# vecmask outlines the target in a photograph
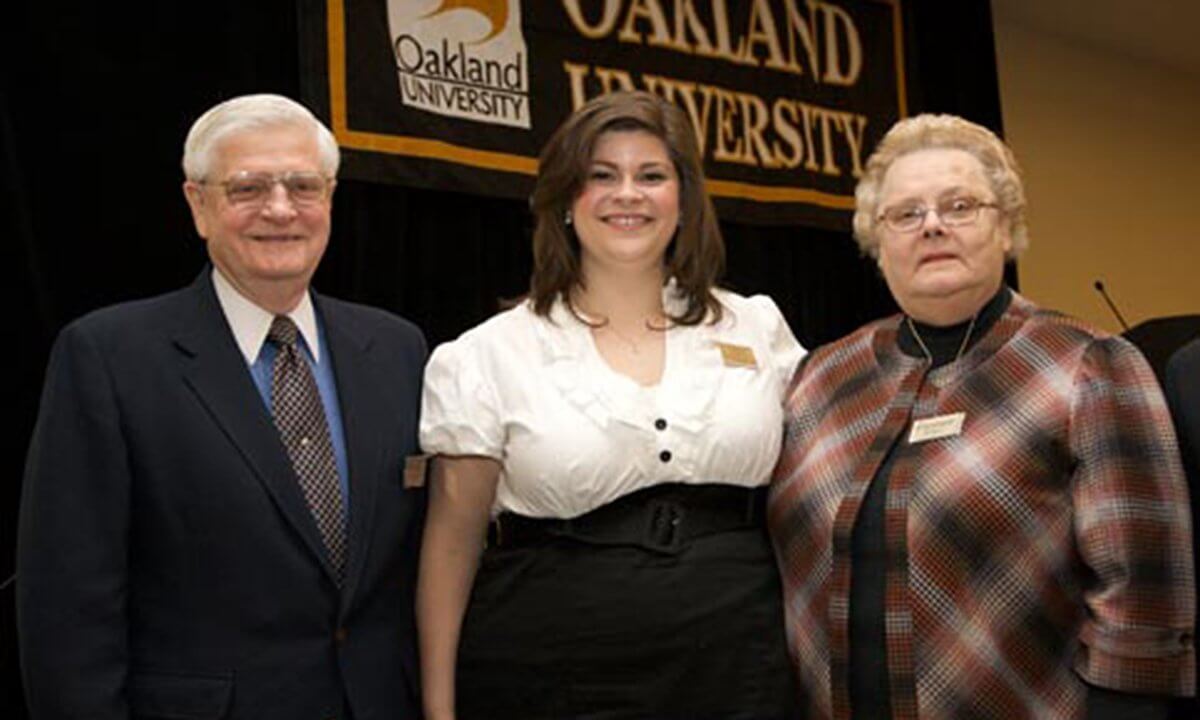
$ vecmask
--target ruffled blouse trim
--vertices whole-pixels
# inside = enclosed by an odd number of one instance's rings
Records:
[[[667,330],[664,371],[660,384],[644,387],[609,367],[596,348],[588,326],[559,298],[553,305],[546,321],[533,323],[546,377],[570,403],[601,429],[617,422],[643,428],[653,423],[662,407],[673,427],[698,435],[709,424],[714,404],[728,373],[742,370],[724,366],[719,343],[765,348],[766,344],[747,334],[753,331],[753,323],[739,334],[737,311],[725,301],[722,319],[715,324],[707,321],[695,326],[674,326]],[[685,302],[672,280],[663,290],[664,308],[673,313],[681,311]],[[769,358],[758,358],[757,372],[770,372]],[[656,398],[656,402],[646,403],[647,394]]]

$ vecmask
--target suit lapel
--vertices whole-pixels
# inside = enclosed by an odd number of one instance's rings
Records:
[[[372,339],[370,334],[339,308],[314,293],[314,304],[322,319],[335,378],[344,434],[349,472],[350,508],[347,540],[348,544],[343,610],[348,609],[357,590],[365,562],[373,525],[381,463],[385,460],[383,453],[385,446],[378,434],[387,425],[377,402],[378,382],[371,356]]]
[[[192,287],[172,340],[180,353],[183,379],[236,448],[305,545],[332,579],[334,573],[318,530],[273,422],[262,401],[221,310],[211,283],[211,269],[206,269]]]

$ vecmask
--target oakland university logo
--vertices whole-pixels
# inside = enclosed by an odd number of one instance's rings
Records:
[[[529,129],[528,51],[521,31],[520,0],[388,0],[388,16],[402,102],[406,105],[442,115]]]

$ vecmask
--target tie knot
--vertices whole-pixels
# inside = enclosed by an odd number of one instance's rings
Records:
[[[295,346],[297,341],[298,330],[294,322],[287,316],[279,315],[274,317],[268,333],[268,340],[280,346]]]

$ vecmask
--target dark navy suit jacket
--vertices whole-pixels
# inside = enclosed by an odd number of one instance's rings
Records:
[[[284,448],[221,311],[207,269],[192,286],[166,295],[97,311],[64,328],[53,350],[24,480],[18,544],[18,627],[28,702],[33,718],[231,718],[260,720],[347,717],[359,720],[419,718],[413,601],[418,544],[424,512],[424,490],[404,488],[404,459],[417,451],[417,424],[425,342],[416,326],[385,312],[314,295],[333,364],[348,454],[350,491],[346,579],[339,589]]]

